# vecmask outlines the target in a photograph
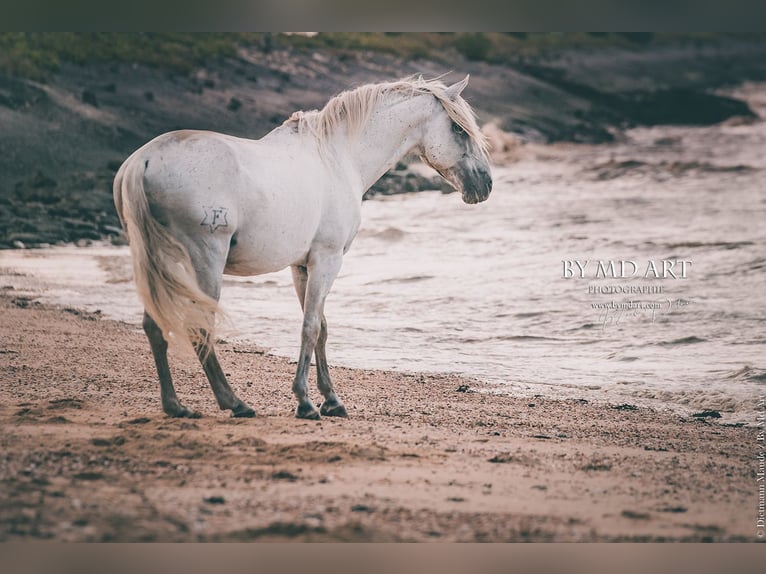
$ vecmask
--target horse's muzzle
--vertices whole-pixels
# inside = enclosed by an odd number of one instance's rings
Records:
[[[474,204],[482,202],[488,199],[492,189],[492,177],[490,172],[482,168],[471,168],[469,169],[461,169],[458,175],[459,180],[462,184],[462,197],[464,202],[468,204]]]

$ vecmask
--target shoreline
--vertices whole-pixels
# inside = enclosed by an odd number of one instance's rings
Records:
[[[87,246],[67,245],[0,252],[0,276],[5,278],[4,288],[24,297],[31,297],[45,305],[61,308],[75,308],[91,313],[101,314],[102,318],[123,322],[140,332],[140,305],[135,295],[129,264],[104,260],[116,251],[127,247],[113,245],[107,241],[96,241]],[[541,394],[560,400],[585,400],[604,407],[646,408],[672,416],[689,418],[711,412],[717,423],[751,427],[756,413],[755,407],[742,407],[741,396],[737,408],[729,407],[726,397],[710,395],[689,400],[682,392],[674,396],[647,396],[621,389],[619,384],[583,385],[512,380],[506,375],[488,376],[478,373],[441,370],[434,367],[419,369],[404,361],[406,369],[379,364],[367,365],[363,359],[355,358],[350,363],[347,355],[346,361],[336,358],[333,364],[339,368],[392,372],[407,376],[457,377],[474,386],[481,385],[490,394],[508,394],[517,398],[532,400]],[[252,333],[230,324],[221,333],[221,337],[238,346],[253,345],[278,358],[291,361],[298,350],[281,340],[267,346],[252,338]],[[91,284],[110,284],[115,290],[102,294],[84,288]],[[16,252],[21,259],[2,257]],[[293,291],[289,287],[289,304],[293,303]],[[70,277],[71,269],[77,269],[75,276]],[[78,297],[71,297],[71,292],[80,292]]]
[[[754,541],[757,488],[755,477],[756,434],[752,427],[731,426],[641,407],[633,410],[569,399],[531,398],[485,392],[491,386],[454,375],[413,374],[332,367],[330,372],[351,416],[344,420],[301,421],[292,417],[294,402],[290,388],[293,364],[249,344],[224,343],[219,356],[235,390],[257,410],[256,419],[232,419],[218,409],[197,360],[172,355],[171,364],[179,397],[204,417],[196,420],[169,419],[161,411],[154,367],[145,338],[135,326],[101,318],[99,314],[40,304],[7,288],[0,294],[0,354],[3,463],[0,467],[0,540],[116,541]]]

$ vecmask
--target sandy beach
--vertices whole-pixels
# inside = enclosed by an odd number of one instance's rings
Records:
[[[721,424],[712,419],[578,400],[527,399],[497,393],[498,388],[457,377],[332,368],[332,375],[349,411],[349,419],[298,420],[293,417],[294,402],[290,389],[294,364],[256,348],[223,342],[218,353],[235,389],[258,411],[256,419],[233,419],[218,409],[199,366],[191,357],[173,356],[172,366],[180,399],[204,416],[195,420],[169,419],[161,412],[154,368],[144,335],[137,327],[73,309],[48,307],[5,287],[0,298],[0,442],[0,540],[109,541],[747,541],[756,540],[756,431],[752,427]]]

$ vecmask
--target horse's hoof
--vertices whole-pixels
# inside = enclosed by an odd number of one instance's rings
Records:
[[[302,403],[297,406],[295,414],[296,418],[304,419],[309,420],[320,420],[320,413],[313,404],[309,403]]]
[[[256,416],[256,413],[254,409],[243,403],[232,409],[232,417],[239,418],[252,418]]]
[[[320,411],[321,415],[325,416],[334,417],[341,417],[346,418],[348,415],[346,410],[343,404],[339,402],[331,402],[325,401],[321,406]]]
[[[197,411],[193,411],[179,404],[175,405],[169,406],[163,409],[166,414],[171,417],[176,418],[186,418],[197,419],[202,417],[201,413]]]

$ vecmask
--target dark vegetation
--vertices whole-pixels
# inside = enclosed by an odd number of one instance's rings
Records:
[[[360,51],[382,52],[408,58],[450,59],[449,49],[454,49],[467,59],[495,64],[515,64],[527,58],[545,56],[565,50],[577,49],[630,48],[681,43],[699,46],[715,45],[721,41],[721,36],[707,33],[676,35],[644,33],[571,33],[567,34],[503,33],[319,33],[315,35],[290,35],[262,33],[0,33],[0,72],[42,81],[61,69],[62,63],[86,64],[124,62],[147,65],[178,73],[188,73],[198,66],[208,65],[214,58],[234,58],[241,46],[259,47],[265,51],[284,49],[329,51],[340,57]]]
[[[181,128],[211,129],[255,139],[285,120],[294,110],[320,107],[335,93],[367,82],[391,79],[419,72],[431,77],[454,71],[449,81],[471,72],[471,86],[466,93],[483,122],[491,121],[527,140],[541,142],[569,141],[599,143],[611,142],[625,128],[638,125],[715,123],[734,116],[753,117],[746,103],[717,93],[717,88],[766,79],[766,35],[663,34],[321,33],[313,36],[252,33],[219,34],[161,33],[0,33],[0,248],[112,237],[119,241],[119,228],[111,197],[111,181],[123,158],[161,132]],[[438,187],[439,183],[398,168],[374,187],[373,193],[395,193]]]

